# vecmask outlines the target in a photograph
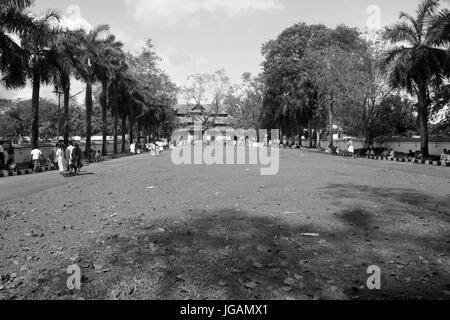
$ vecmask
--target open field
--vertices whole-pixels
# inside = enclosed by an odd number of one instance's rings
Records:
[[[450,168],[430,167],[408,164],[339,158],[295,150],[282,150],[280,156],[280,173],[275,176],[261,176],[257,166],[173,166],[168,153],[159,159],[144,155],[88,166],[82,176],[66,179],[53,172],[30,176],[3,178],[0,182],[0,299],[300,299],[450,299]],[[378,264],[382,272],[382,290],[372,292],[366,288],[367,267]],[[69,291],[66,285],[68,266],[75,264],[82,269],[81,291]],[[318,233],[320,237],[306,237],[301,233]]]

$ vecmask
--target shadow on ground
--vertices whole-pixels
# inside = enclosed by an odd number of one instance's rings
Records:
[[[440,236],[417,237],[413,234],[393,234],[384,230],[383,226],[372,228],[374,221],[371,213],[360,209],[343,211],[336,214],[336,222],[343,222],[345,227],[326,230],[314,224],[294,224],[285,218],[276,219],[254,215],[243,211],[225,210],[210,212],[190,212],[183,217],[155,221],[137,218],[122,221],[115,233],[99,239],[88,248],[82,248],[79,255],[74,261],[64,261],[35,280],[35,287],[22,293],[28,299],[47,299],[51,298],[74,299],[81,297],[85,299],[292,299],[425,299],[449,298],[443,293],[450,287],[450,276],[447,257],[437,255],[440,248],[448,248]],[[65,272],[68,266],[75,263],[82,269],[82,288],[80,292],[69,291],[65,285],[68,276]],[[370,291],[366,289],[367,267],[376,264],[382,268],[382,291]],[[427,264],[418,258],[416,245],[433,245],[423,248],[427,253],[422,259],[428,259]],[[301,233],[319,233],[320,237],[307,237]]]
[[[375,204],[384,205],[391,204],[391,210],[395,213],[399,208],[400,205],[410,209],[410,213],[420,217],[427,215],[431,215],[439,219],[444,222],[450,223],[450,196],[444,197],[438,197],[423,193],[413,189],[397,188],[391,188],[387,187],[379,188],[365,185],[349,184],[331,184],[325,188],[326,194],[330,197],[337,199],[360,199],[373,201]]]

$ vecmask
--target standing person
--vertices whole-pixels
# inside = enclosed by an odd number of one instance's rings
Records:
[[[70,148],[70,143],[69,145],[65,145],[64,151],[65,157],[66,169],[66,173],[70,175],[72,173],[73,165],[71,160],[72,154],[72,148]]]
[[[348,151],[354,158],[355,156],[355,152],[352,139],[349,139],[348,144]]]
[[[447,149],[444,149],[443,152],[440,157],[440,160],[443,165],[445,165],[445,163],[447,159],[448,153]]]
[[[37,147],[31,151],[31,157],[33,164],[33,173],[38,173],[40,165],[40,161],[42,157],[43,159],[43,155],[42,153],[38,147]]]
[[[64,162],[65,160],[65,155],[64,146],[61,142],[58,146],[58,151],[57,149],[56,155],[59,171],[61,175],[66,175]]]
[[[5,165],[4,149],[3,144],[4,146],[4,141],[0,141],[0,170],[4,170],[3,169]]]
[[[11,160],[14,162],[15,162],[15,150],[13,146],[13,142],[11,141],[9,141],[7,150],[6,150],[8,155],[8,159],[7,159],[8,161]]]
[[[75,146],[72,152],[72,158],[74,171],[75,175],[78,175],[80,172],[82,167],[83,153],[79,146],[79,144],[75,144]]]
[[[74,168],[72,156],[73,151],[75,148],[72,141],[69,141],[67,148],[67,152],[66,157],[69,163],[69,173],[73,173],[72,172]]]

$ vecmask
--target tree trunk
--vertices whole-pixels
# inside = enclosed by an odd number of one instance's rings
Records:
[[[429,142],[428,129],[428,113],[427,90],[427,85],[425,81],[421,81],[419,84],[418,101],[418,113],[420,129],[421,141],[421,152],[424,158],[429,156],[429,147],[428,140]]]
[[[117,110],[115,110],[114,115],[114,153],[117,154],[118,152],[118,115]]]
[[[113,107],[112,105],[113,109],[114,125],[114,154],[117,154],[118,152],[118,99],[116,87],[113,87],[114,92],[113,93],[113,103],[112,101]]]
[[[85,106],[86,108],[86,143],[85,150],[88,157],[90,156],[91,146],[91,140],[92,132],[91,121],[93,104],[92,97],[92,83],[89,81],[87,81],[86,86]]]
[[[134,141],[134,131],[133,133],[134,127],[134,121],[130,115],[129,120],[129,132],[130,146]]]
[[[329,120],[329,144],[330,148],[334,146],[333,127],[333,118],[332,105],[330,102],[328,106]]]
[[[108,96],[108,85],[106,81],[103,81],[102,84],[102,96],[103,94],[101,106],[102,112],[102,155],[106,157],[107,151],[107,116]]]
[[[321,134],[320,129],[317,129],[316,134],[316,139],[317,137],[316,144],[316,149],[320,149],[321,147],[320,141],[321,137]]]
[[[68,144],[69,140],[70,131],[69,124],[69,113],[70,93],[70,87],[71,87],[69,78],[68,77],[65,81],[63,91],[64,89],[64,140],[65,144]]]
[[[124,153],[126,152],[126,121],[127,117],[126,114],[123,114],[122,117],[121,129],[122,137],[122,145],[121,152]]]
[[[308,127],[309,143],[309,148],[312,148],[313,146],[313,139],[314,139],[312,131],[312,119],[311,117],[308,121]]]
[[[141,125],[138,121],[137,130],[137,143],[140,144],[141,142]]]
[[[32,112],[31,135],[31,141],[33,149],[38,147],[39,143],[39,110],[40,88],[40,84],[41,78],[39,73],[35,71],[33,74],[33,80],[32,78],[33,83],[32,98]]]
[[[299,137],[299,147],[302,148],[302,142],[303,128],[301,127],[299,127],[299,133],[298,131]]]

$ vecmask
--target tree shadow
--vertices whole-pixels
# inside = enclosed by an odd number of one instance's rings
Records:
[[[380,205],[390,206],[390,213],[394,214],[398,214],[401,208],[406,206],[409,210],[409,213],[422,218],[425,216],[428,218],[433,216],[443,222],[450,223],[450,196],[444,197],[436,197],[413,189],[384,187],[382,188],[364,185],[350,184],[331,184],[325,188],[326,192],[325,195],[336,199],[353,199],[368,200]]]
[[[352,233],[370,224],[371,218],[365,211],[342,211],[343,219],[355,225],[347,229],[332,228],[328,229],[312,224],[293,223],[285,218],[262,217],[242,211],[224,209],[211,212],[189,212],[183,217],[152,220],[133,218],[121,221],[120,230],[97,240],[90,247],[82,248],[78,259],[71,261],[64,260],[39,281],[39,286],[24,294],[29,298],[63,298],[72,299],[79,295],[89,299],[218,299],[222,300],[235,299],[255,300],[262,299],[276,300],[283,299],[393,299],[442,298],[446,283],[450,283],[448,267],[432,264],[423,267],[420,261],[412,258],[414,250],[409,244],[414,241],[443,242],[441,238],[431,236],[421,239],[412,235],[399,235],[377,230],[372,234]],[[67,289],[64,269],[74,263],[80,266],[83,275],[81,292],[75,293]],[[375,264],[383,268],[383,290],[375,292],[365,289],[367,267]],[[405,255],[393,257],[390,263],[383,250],[390,245]],[[320,237],[307,237],[302,233],[319,233]],[[427,282],[422,281],[424,275],[429,276]]]

